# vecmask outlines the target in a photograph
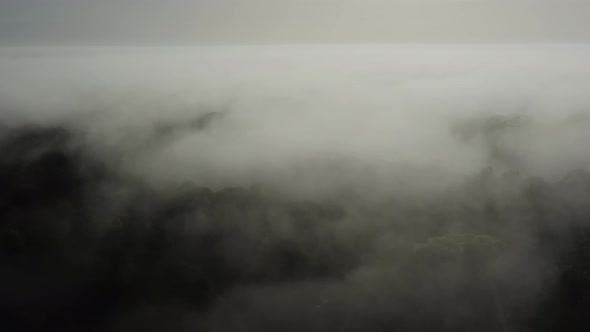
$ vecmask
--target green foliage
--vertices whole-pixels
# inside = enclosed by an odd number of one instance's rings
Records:
[[[70,143],[76,139],[67,130],[34,128],[13,133],[0,140],[0,153],[8,157],[0,161],[0,266],[2,273],[0,308],[7,317],[0,325],[4,330],[39,331],[51,330],[78,331],[92,325],[98,331],[107,330],[116,318],[141,306],[155,306],[179,303],[200,314],[211,310],[236,289],[296,288],[309,283],[328,293],[335,287],[355,300],[343,304],[331,314],[350,313],[351,320],[379,330],[410,331],[482,331],[521,330],[550,331],[574,321],[573,330],[584,330],[590,287],[590,237],[588,231],[590,177],[587,172],[576,172],[556,183],[538,180],[511,184],[509,190],[491,190],[506,185],[489,172],[482,190],[482,180],[457,189],[459,194],[442,195],[433,199],[418,197],[374,203],[360,200],[304,201],[244,188],[225,188],[217,191],[188,184],[173,190],[155,190],[109,167],[96,155]],[[540,286],[528,284],[529,273],[545,273],[545,267],[555,267],[555,287],[541,290],[547,294],[540,309],[530,304]],[[366,318],[355,317],[367,303],[372,304]],[[29,313],[43,313],[44,320],[27,319]],[[508,126],[501,122],[490,127],[495,131]],[[327,309],[336,302],[331,299],[320,306]]]
[[[434,237],[429,239],[423,243],[416,244],[413,249],[414,254],[418,257],[422,257],[428,259],[439,259],[451,262],[463,262],[469,259],[476,257],[483,259],[487,259],[495,257],[498,251],[502,249],[505,245],[503,242],[487,235],[469,234],[450,234]]]

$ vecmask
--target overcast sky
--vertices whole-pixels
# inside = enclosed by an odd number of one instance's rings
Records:
[[[590,42],[590,0],[280,0],[0,0],[0,45],[159,45],[255,43],[303,43],[460,42]]]

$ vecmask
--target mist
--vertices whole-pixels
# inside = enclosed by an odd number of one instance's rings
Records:
[[[3,47],[0,51],[0,161],[2,267],[0,308],[9,313],[5,326],[22,330],[179,331],[551,331],[569,324],[568,330],[585,330],[584,312],[590,285],[586,275],[590,180],[590,47],[583,45],[365,45],[325,46],[259,46],[84,48]]]

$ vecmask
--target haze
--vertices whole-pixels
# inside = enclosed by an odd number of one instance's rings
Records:
[[[169,0],[0,0],[0,331],[128,332],[355,331],[450,332],[589,331],[590,285],[590,101],[590,4],[586,1],[430,0],[400,1],[370,0]]]
[[[145,0],[1,0],[0,5],[0,45],[177,45],[249,43],[332,43],[469,42],[475,43],[492,42],[584,42],[589,40],[590,24],[587,19],[590,15],[590,3],[583,0],[552,1],[548,0],[389,0],[222,0],[218,1],[200,0],[173,0],[167,1]]]

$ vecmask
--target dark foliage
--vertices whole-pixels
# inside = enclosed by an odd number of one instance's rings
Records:
[[[347,330],[359,327],[367,331],[553,331],[557,330],[584,331],[589,327],[585,315],[590,306],[590,230],[585,223],[590,215],[590,173],[575,171],[556,184],[537,179],[522,181],[515,192],[498,195],[486,189],[500,181],[485,173],[467,184],[460,195],[411,204],[392,203],[387,206],[357,206],[355,202],[300,202],[266,194],[258,189],[230,188],[214,191],[189,185],[173,190],[154,190],[117,172],[99,155],[84,145],[80,135],[60,127],[24,127],[3,131],[0,147],[0,327],[4,331],[102,331],[116,329],[119,323],[138,308],[178,306],[195,313],[208,313],[223,295],[241,288],[297,284],[310,281],[333,283],[343,282],[353,271],[382,258],[373,243],[389,233],[394,251],[383,258],[391,269],[386,281],[375,281],[375,287],[382,287],[374,297],[359,296],[358,301],[381,299],[361,306],[373,306],[371,315],[351,314],[347,327],[334,323],[334,330]],[[549,269],[540,289],[520,293],[527,272],[517,273],[510,257],[516,255],[524,260],[530,251]],[[134,325],[126,330],[168,331],[185,329],[185,324],[160,310],[155,325]],[[341,232],[344,219],[364,218],[368,226],[360,231]],[[358,305],[344,299],[337,304],[353,312]],[[290,328],[263,322],[258,327]],[[314,330],[313,323],[305,327]]]

